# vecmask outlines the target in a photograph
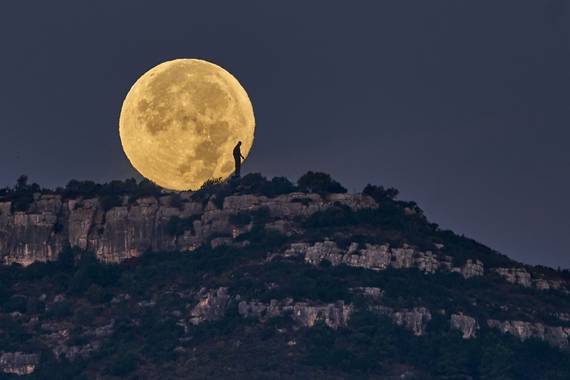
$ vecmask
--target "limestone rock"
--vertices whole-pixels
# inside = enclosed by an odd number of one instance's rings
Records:
[[[313,244],[303,243],[294,243],[282,254],[285,256],[303,256],[306,262],[316,265],[327,259],[333,266],[344,264],[349,266],[365,268],[378,271],[383,270],[391,266],[395,268],[417,268],[426,273],[434,273],[440,269],[440,263],[436,255],[429,251],[425,252],[420,252],[406,245],[400,248],[390,248],[388,244],[380,245],[366,244],[361,249],[357,243],[350,244],[347,250],[339,248],[336,242],[327,240]]]
[[[39,363],[39,354],[28,354],[20,352],[5,352],[0,354],[0,371],[7,374],[26,375],[32,374]]]
[[[470,339],[476,337],[476,333],[479,328],[477,321],[472,317],[465,315],[462,312],[457,314],[452,314],[450,320],[451,328],[454,329],[459,330],[462,334],[463,339]]]
[[[384,291],[381,289],[377,287],[358,287],[356,288],[351,288],[351,291],[357,294],[359,294],[369,298],[376,301],[382,298]]]
[[[506,280],[511,283],[520,285],[524,287],[531,287],[540,290],[558,290],[564,288],[566,284],[560,280],[555,280],[540,278],[535,278],[524,268],[497,268],[496,272]]]
[[[336,329],[347,324],[352,310],[352,306],[344,304],[344,300],[329,304],[324,304],[305,302],[294,302],[290,299],[280,301],[276,300],[272,300],[268,303],[264,303],[257,301],[241,301],[238,305],[238,312],[243,317],[250,318],[254,318],[265,321],[271,318],[283,315],[290,315],[293,320],[306,327],[313,327],[317,322],[321,321],[331,328]]]
[[[424,335],[427,324],[432,318],[431,312],[426,307],[416,307],[412,309],[407,309],[395,310],[392,308],[384,306],[379,306],[374,309],[380,313],[390,317],[394,323],[405,328],[415,334],[413,335],[419,336]]]
[[[293,318],[305,327],[313,327],[318,321],[322,321],[329,327],[335,329],[346,325],[352,311],[352,307],[348,305],[345,305],[343,301],[339,301],[335,304],[313,305],[303,302],[297,303],[293,305]]]
[[[203,288],[199,291],[198,296],[199,302],[194,306],[190,312],[190,322],[195,325],[197,325],[205,321],[213,321],[221,319],[224,316],[230,297],[225,287],[221,287],[217,289],[207,289]]]
[[[461,269],[461,273],[466,279],[474,277],[483,276],[484,274],[484,267],[483,263],[479,260],[474,260],[468,259],[464,265]]]
[[[202,244],[209,242],[212,235],[236,237],[250,230],[252,226],[238,227],[230,224],[230,216],[237,212],[268,208],[271,219],[265,228],[289,235],[299,232],[294,221],[299,217],[306,217],[318,211],[340,204],[356,209],[376,207],[376,202],[370,197],[360,194],[332,194],[324,197],[317,194],[293,193],[271,198],[253,195],[232,195],[225,198],[221,210],[211,200],[205,204],[192,201],[189,193],[180,195],[181,203],[172,208],[172,196],[146,197],[130,202],[125,198],[120,206],[105,211],[97,198],[86,199],[82,198],[64,199],[60,195],[38,194],[27,212],[11,212],[11,202],[0,202],[0,261],[6,264],[17,263],[28,265],[36,261],[55,260],[65,245],[95,252],[99,260],[107,262],[119,262],[129,258],[138,256],[147,251],[192,251]],[[193,219],[193,226],[178,236],[172,236],[167,227],[172,217]]]
[[[500,321],[491,319],[487,321],[488,326],[490,327],[499,329],[502,333],[506,333],[514,336],[523,341],[532,338],[536,338],[545,341],[554,346],[561,348],[567,348],[569,345],[568,339],[570,335],[570,329],[565,327],[545,325],[541,323],[537,323],[522,321]]]
[[[514,284],[518,284],[525,287],[532,287],[531,275],[526,269],[522,268],[497,268],[496,272],[503,277],[507,281]]]

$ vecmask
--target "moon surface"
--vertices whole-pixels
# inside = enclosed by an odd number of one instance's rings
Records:
[[[246,92],[235,77],[221,67],[207,61],[195,59],[178,59],[160,64],[142,75],[131,88],[123,103],[119,123],[119,134],[124,151],[131,163],[142,176],[165,188],[175,190],[198,190],[207,180],[228,177],[234,172],[233,147],[242,140],[241,151],[246,158],[253,144],[255,123],[252,105]]]

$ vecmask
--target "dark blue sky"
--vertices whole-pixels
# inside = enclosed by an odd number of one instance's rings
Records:
[[[165,60],[183,57],[209,59],[231,71],[249,92],[256,113],[257,129],[253,151],[245,165],[245,171],[260,171],[267,176],[285,175],[294,179],[309,169],[329,172],[351,190],[360,190],[368,182],[400,188],[403,199],[418,201],[432,221],[476,239],[515,258],[530,263],[570,267],[570,2],[525,0],[501,1],[234,1],[37,1],[4,2],[0,16],[0,105],[0,185],[12,184],[22,172],[44,186],[64,185],[71,178],[105,181],[137,175],[122,152],[118,135],[118,116],[123,98],[134,81],[146,70]]]

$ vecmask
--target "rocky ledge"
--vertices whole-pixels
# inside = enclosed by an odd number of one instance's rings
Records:
[[[85,198],[65,199],[60,195],[53,195],[36,193],[28,211],[12,211],[12,202],[0,202],[0,258],[4,264],[16,263],[26,265],[39,261],[55,260],[65,246],[77,247],[94,252],[102,262],[119,262],[149,251],[191,251],[213,238],[226,237],[222,242],[233,239],[252,228],[250,224],[238,226],[230,222],[230,217],[239,213],[259,209],[267,210],[272,218],[278,220],[271,227],[284,232],[290,232],[289,228],[296,218],[305,217],[335,205],[344,205],[354,210],[375,207],[377,203],[370,197],[359,194],[331,194],[323,196],[317,194],[295,193],[269,198],[265,196],[245,195],[226,196],[220,209],[214,202],[193,201],[191,193],[140,198],[132,202],[125,196],[121,205],[106,210],[98,198]],[[174,218],[186,222],[185,230],[173,232],[169,225]]]

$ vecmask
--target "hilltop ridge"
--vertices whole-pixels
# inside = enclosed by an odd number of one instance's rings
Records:
[[[260,377],[289,378],[290,370],[313,377],[350,378],[357,375],[373,378],[407,375],[411,378],[438,378],[453,368],[459,378],[526,378],[542,367],[538,357],[525,363],[513,356],[540,347],[540,359],[552,366],[545,378],[565,378],[570,332],[570,276],[569,272],[521,264],[483,245],[431,223],[416,203],[397,200],[398,190],[369,185],[359,194],[350,194],[327,174],[309,172],[294,184],[281,176],[270,180],[252,173],[237,181],[208,183],[197,192],[165,193],[148,182],[116,181],[103,185],[72,180],[64,189],[44,190],[23,180],[0,193],[0,258],[5,265],[0,268],[0,331],[9,326],[27,337],[20,343],[6,330],[1,335],[0,372],[49,378],[50,369],[67,365],[74,376],[137,376],[141,378],[175,378],[177,370],[199,363],[198,379],[215,372],[219,376],[248,377],[241,367],[249,361]],[[242,344],[252,351],[270,349],[273,368],[267,369],[238,347]],[[218,350],[232,358],[227,372],[208,356]],[[506,355],[495,368],[483,358],[490,353]],[[439,368],[428,363],[455,356],[464,354]],[[146,336],[143,327],[159,334]],[[330,354],[321,352],[331,345],[335,347]],[[284,357],[293,357],[291,364],[282,363]],[[221,348],[215,343],[223,341],[231,346]]]

